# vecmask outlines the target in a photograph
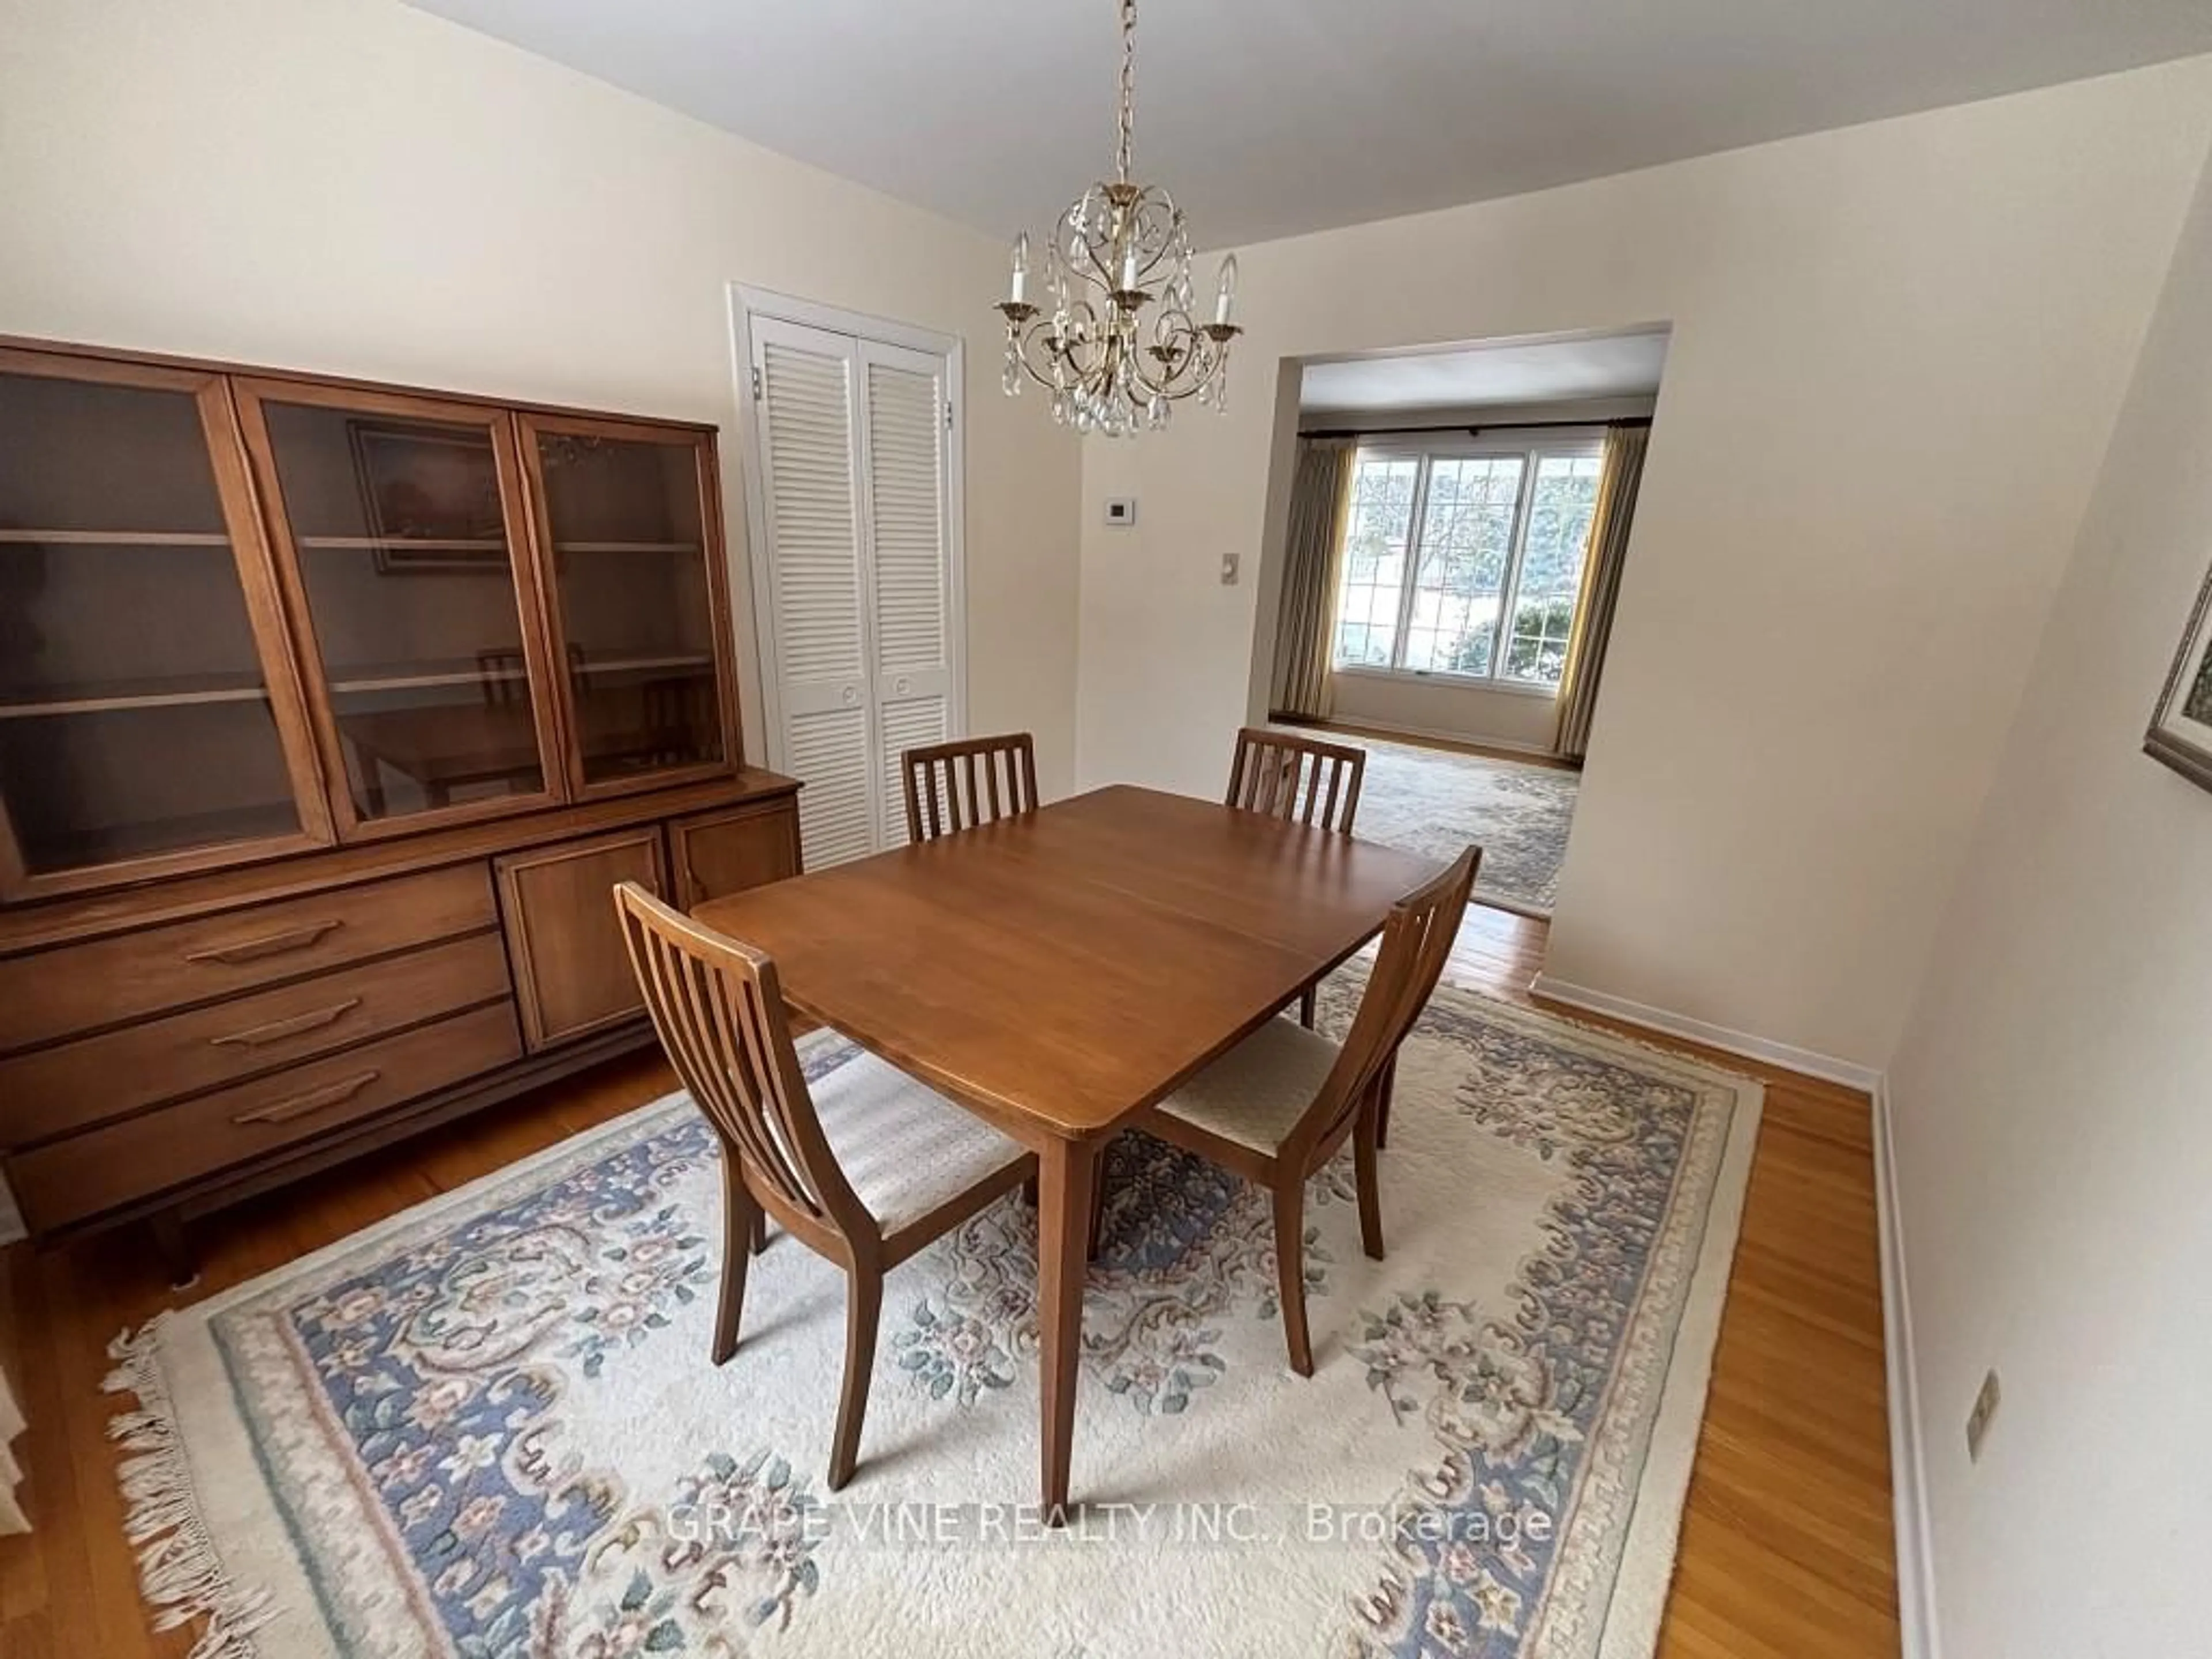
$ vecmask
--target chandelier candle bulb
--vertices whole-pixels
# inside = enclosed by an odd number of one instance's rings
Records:
[[[1215,307],[1214,324],[1219,327],[1231,324],[1237,278],[1237,264],[1236,256],[1232,253],[1224,257],[1220,268]]]
[[[1012,246],[1009,299],[1012,304],[1025,303],[1030,245],[1029,234],[1024,231],[1018,235]]]

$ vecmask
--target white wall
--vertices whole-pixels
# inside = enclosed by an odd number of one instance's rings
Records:
[[[1549,753],[1559,726],[1555,696],[1499,690],[1444,679],[1420,679],[1374,674],[1340,673],[1334,677],[1334,719],[1342,723],[1445,737],[1543,753]]]
[[[2212,1444],[2211,1340],[2205,1329],[2212,1248],[2212,797],[2141,753],[2142,737],[2212,553],[2212,178],[2207,173],[2142,361],[1892,1079],[1893,1128],[1918,1372],[1938,1601],[1946,1659],[2049,1653],[2085,1659],[2206,1652],[2203,1575],[2212,1548],[2205,1449]],[[1999,1369],[2004,1396],[1978,1466],[1966,1462],[1962,1426],[1985,1367]]]
[[[1045,792],[1061,793],[1073,774],[1079,452],[1032,398],[1008,404],[994,388],[1003,248],[984,236],[752,146],[546,61],[386,0],[0,0],[0,332],[102,343],[720,423],[726,516],[738,565],[741,653],[750,677],[755,659],[725,285],[737,280],[966,337],[970,725],[1034,730]],[[747,686],[747,752],[762,756],[757,687]]]
[[[1272,629],[1269,459],[1293,430],[1279,360],[1437,342],[1672,324],[1673,334],[1609,665],[1551,939],[1550,974],[1612,995],[1872,1066],[1889,1058],[1960,862],[2212,131],[2212,58],[2198,60],[1757,148],[1521,198],[1245,249],[1235,414],[1187,413],[1167,441],[1091,442],[1085,454],[1079,760],[1083,778],[1218,788],[1232,726],[1250,713],[1255,620]],[[1097,526],[1104,496],[1138,495],[1138,526],[1109,535]],[[1218,556],[1233,550],[1255,579],[1219,586]]]

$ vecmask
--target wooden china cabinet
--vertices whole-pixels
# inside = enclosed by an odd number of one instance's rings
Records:
[[[743,763],[713,429],[64,346],[0,342],[0,1156],[28,1226],[42,1240],[143,1217],[174,1248],[185,1219],[649,1042],[609,891],[634,878],[685,905],[799,870],[796,783]]]

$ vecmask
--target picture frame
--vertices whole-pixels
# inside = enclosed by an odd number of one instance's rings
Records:
[[[2212,791],[2212,572],[2200,588],[2179,650],[2164,685],[2143,745],[2148,754],[2203,788]]]
[[[509,568],[505,509],[501,495],[496,459],[487,442],[476,434],[431,430],[417,425],[356,420],[349,423],[357,483],[380,574],[506,574]]]

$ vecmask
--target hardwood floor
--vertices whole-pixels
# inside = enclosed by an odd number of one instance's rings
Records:
[[[1726,1055],[1711,1056],[1766,1082],[1765,1113],[1659,1654],[1665,1659],[1866,1659],[1899,1652],[1869,1113],[1864,1096]],[[151,1632],[138,1598],[105,1429],[116,1401],[99,1392],[112,1334],[158,1312],[237,1283],[657,1097],[673,1085],[662,1064],[643,1059],[616,1063],[459,1127],[212,1219],[200,1231],[203,1279],[185,1293],[169,1291],[147,1245],[129,1232],[42,1255],[18,1245],[0,1255],[0,1355],[33,1428],[16,1445],[33,1534],[0,1540],[0,1651],[12,1659],[176,1659],[190,1649],[187,1632]],[[1469,911],[1449,972],[1455,981],[1522,1002],[1542,957],[1546,924],[1478,906]]]

